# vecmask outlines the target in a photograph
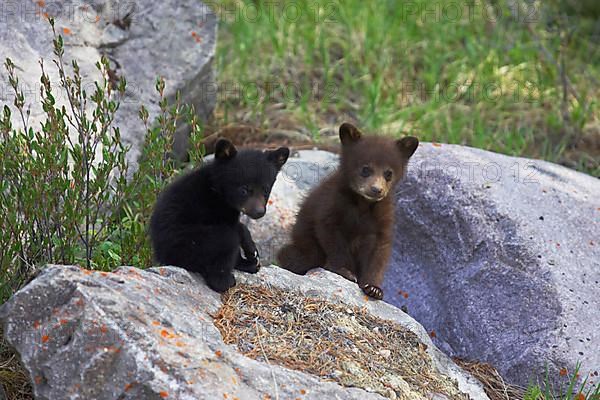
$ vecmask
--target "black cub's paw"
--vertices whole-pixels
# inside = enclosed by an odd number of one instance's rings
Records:
[[[256,273],[260,270],[261,266],[258,251],[255,250],[253,254],[246,259],[245,259],[240,256],[237,264],[236,269],[245,272],[252,273]]]
[[[383,298],[383,291],[379,287],[372,285],[368,284],[364,284],[361,288],[366,295],[375,299],[380,300]]]
[[[231,274],[223,274],[225,275],[210,276],[206,277],[206,282],[209,287],[215,291],[221,293],[226,291],[230,288],[236,285],[235,277]]]

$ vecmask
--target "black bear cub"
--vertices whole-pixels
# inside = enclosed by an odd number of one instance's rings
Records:
[[[357,128],[346,122],[340,126],[339,134],[342,144],[340,168],[310,193],[302,205],[291,233],[291,242],[280,250],[277,257],[281,267],[301,275],[315,267],[323,267],[358,283],[366,294],[377,299],[383,299],[383,292],[380,288],[391,252],[394,215],[393,189],[396,183],[403,178],[409,158],[413,155],[419,143],[416,137],[408,137],[398,140],[377,136],[363,136]]]
[[[241,212],[256,220],[266,213],[266,205],[277,174],[289,157],[289,149],[284,147],[272,151],[246,150],[238,151],[232,143],[225,139],[220,139],[215,146],[214,161],[190,173],[184,175],[166,187],[157,200],[150,222],[150,233],[155,259],[160,264],[178,266],[201,274],[210,288],[218,292],[223,292],[235,285],[233,268],[255,274],[260,267],[257,248],[247,227],[239,221]]]

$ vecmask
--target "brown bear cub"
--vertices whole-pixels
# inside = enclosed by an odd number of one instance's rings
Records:
[[[278,252],[278,261],[282,267],[295,273],[302,274],[315,267],[323,267],[357,283],[366,294],[377,299],[383,299],[383,292],[380,287],[391,253],[394,217],[393,187],[404,177],[408,161],[415,151],[419,143],[416,137],[408,137],[398,140],[377,136],[363,136],[357,128],[347,122],[340,126],[339,134],[342,145],[340,168],[310,193],[302,205],[291,233],[291,241]]]

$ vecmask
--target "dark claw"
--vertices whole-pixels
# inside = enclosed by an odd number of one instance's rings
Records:
[[[373,285],[367,284],[366,284],[362,286],[362,288],[363,292],[367,295],[375,299],[380,300],[383,298],[383,291],[378,287]]]
[[[237,269],[244,272],[253,273],[257,273],[260,269],[261,268],[260,259],[257,257],[248,259],[244,259],[240,257],[240,259],[236,268]],[[254,255],[258,255],[257,251],[256,253],[255,251]]]

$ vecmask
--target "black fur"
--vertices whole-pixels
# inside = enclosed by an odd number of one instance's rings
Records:
[[[222,139],[215,146],[215,160],[196,170],[181,177],[166,187],[157,200],[150,224],[150,234],[156,261],[163,265],[175,265],[201,274],[212,289],[220,293],[235,285],[233,268],[255,274],[260,267],[257,249],[246,226],[239,221],[240,213],[244,213],[255,219],[264,216],[269,195],[277,174],[289,157],[289,149],[283,147],[273,151],[244,150],[238,151],[228,140]],[[241,247],[244,257],[240,253]]]

